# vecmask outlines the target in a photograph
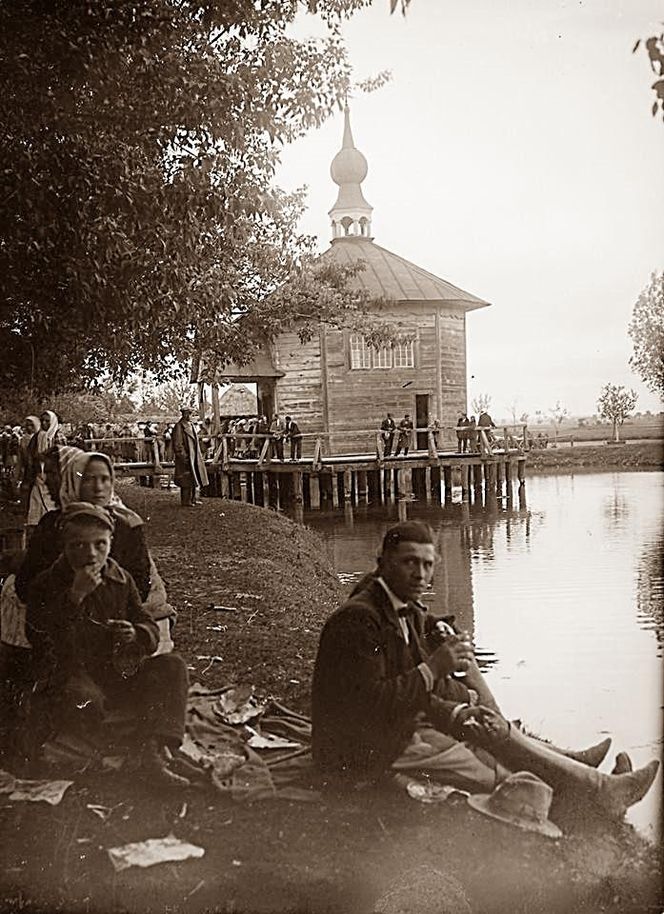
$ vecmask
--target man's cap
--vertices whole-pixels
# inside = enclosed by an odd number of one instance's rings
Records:
[[[188,405],[185,404],[181,405],[180,410],[182,412],[192,412],[193,408]]]
[[[103,508],[87,502],[71,502],[61,512],[59,524],[63,529],[72,522],[86,518],[93,519],[110,531],[113,532],[115,524],[113,518],[109,512]]]

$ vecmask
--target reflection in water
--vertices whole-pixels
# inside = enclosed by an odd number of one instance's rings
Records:
[[[471,631],[494,692],[507,716],[521,718],[534,730],[561,744],[580,747],[613,733],[615,751],[626,749],[640,766],[662,751],[662,646],[664,642],[664,585],[661,565],[664,474],[650,472],[534,477],[527,482],[530,511],[503,504],[492,513],[478,505],[455,503],[443,507],[414,501],[377,509],[365,506],[350,512],[308,513],[305,520],[322,534],[334,566],[349,584],[373,567],[385,529],[403,515],[431,523],[441,557],[427,601],[435,615],[454,614],[461,626]],[[647,834],[654,835],[661,796],[661,773],[652,792],[628,814],[631,821]]]
[[[627,495],[614,488],[613,492],[604,499],[603,506],[603,510],[607,525],[607,530],[622,530],[628,522],[629,518],[629,503]]]
[[[644,629],[653,631],[659,644],[658,655],[662,657],[662,647],[664,643],[664,577],[662,569],[662,557],[664,553],[664,539],[660,534],[656,539],[645,545],[636,567],[636,595],[638,614],[638,622]]]

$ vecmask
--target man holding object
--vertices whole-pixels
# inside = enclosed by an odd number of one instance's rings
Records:
[[[612,775],[595,770],[608,751],[610,740],[582,752],[565,751],[526,736],[503,717],[476,664],[469,641],[462,633],[444,635],[419,599],[432,581],[436,556],[431,528],[415,521],[397,524],[386,532],[376,571],[359,582],[349,600],[329,618],[322,631],[314,673],[312,703],[314,760],[323,773],[362,780],[402,771],[420,772],[439,781],[474,792],[490,792],[513,771],[525,769],[545,781],[558,792],[593,801],[606,815],[621,816],[627,807],[643,797],[652,784],[658,768],[656,760],[635,773],[627,756],[622,753]],[[454,677],[459,672],[466,674],[463,680]]]

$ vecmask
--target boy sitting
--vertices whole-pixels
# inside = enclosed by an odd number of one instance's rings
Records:
[[[114,526],[113,518],[104,508],[76,501],[62,511],[63,554],[30,584],[26,631],[33,648],[33,660],[36,679],[34,703],[52,734],[66,725],[94,738],[108,709],[132,711],[143,748],[138,762],[153,783],[184,788],[190,782],[169,769],[170,751],[177,749],[183,739],[188,679],[185,662],[175,654],[152,655],[158,644],[158,626],[144,610],[134,579],[109,556]]]

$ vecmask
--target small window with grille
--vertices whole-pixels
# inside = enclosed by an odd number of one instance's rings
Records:
[[[363,335],[359,334],[351,334],[350,339],[350,365],[351,369],[367,369],[371,368],[371,352],[367,344]]]
[[[392,353],[392,347],[384,347],[382,348],[373,350],[373,364],[374,368],[387,369],[391,368],[393,364]]]

